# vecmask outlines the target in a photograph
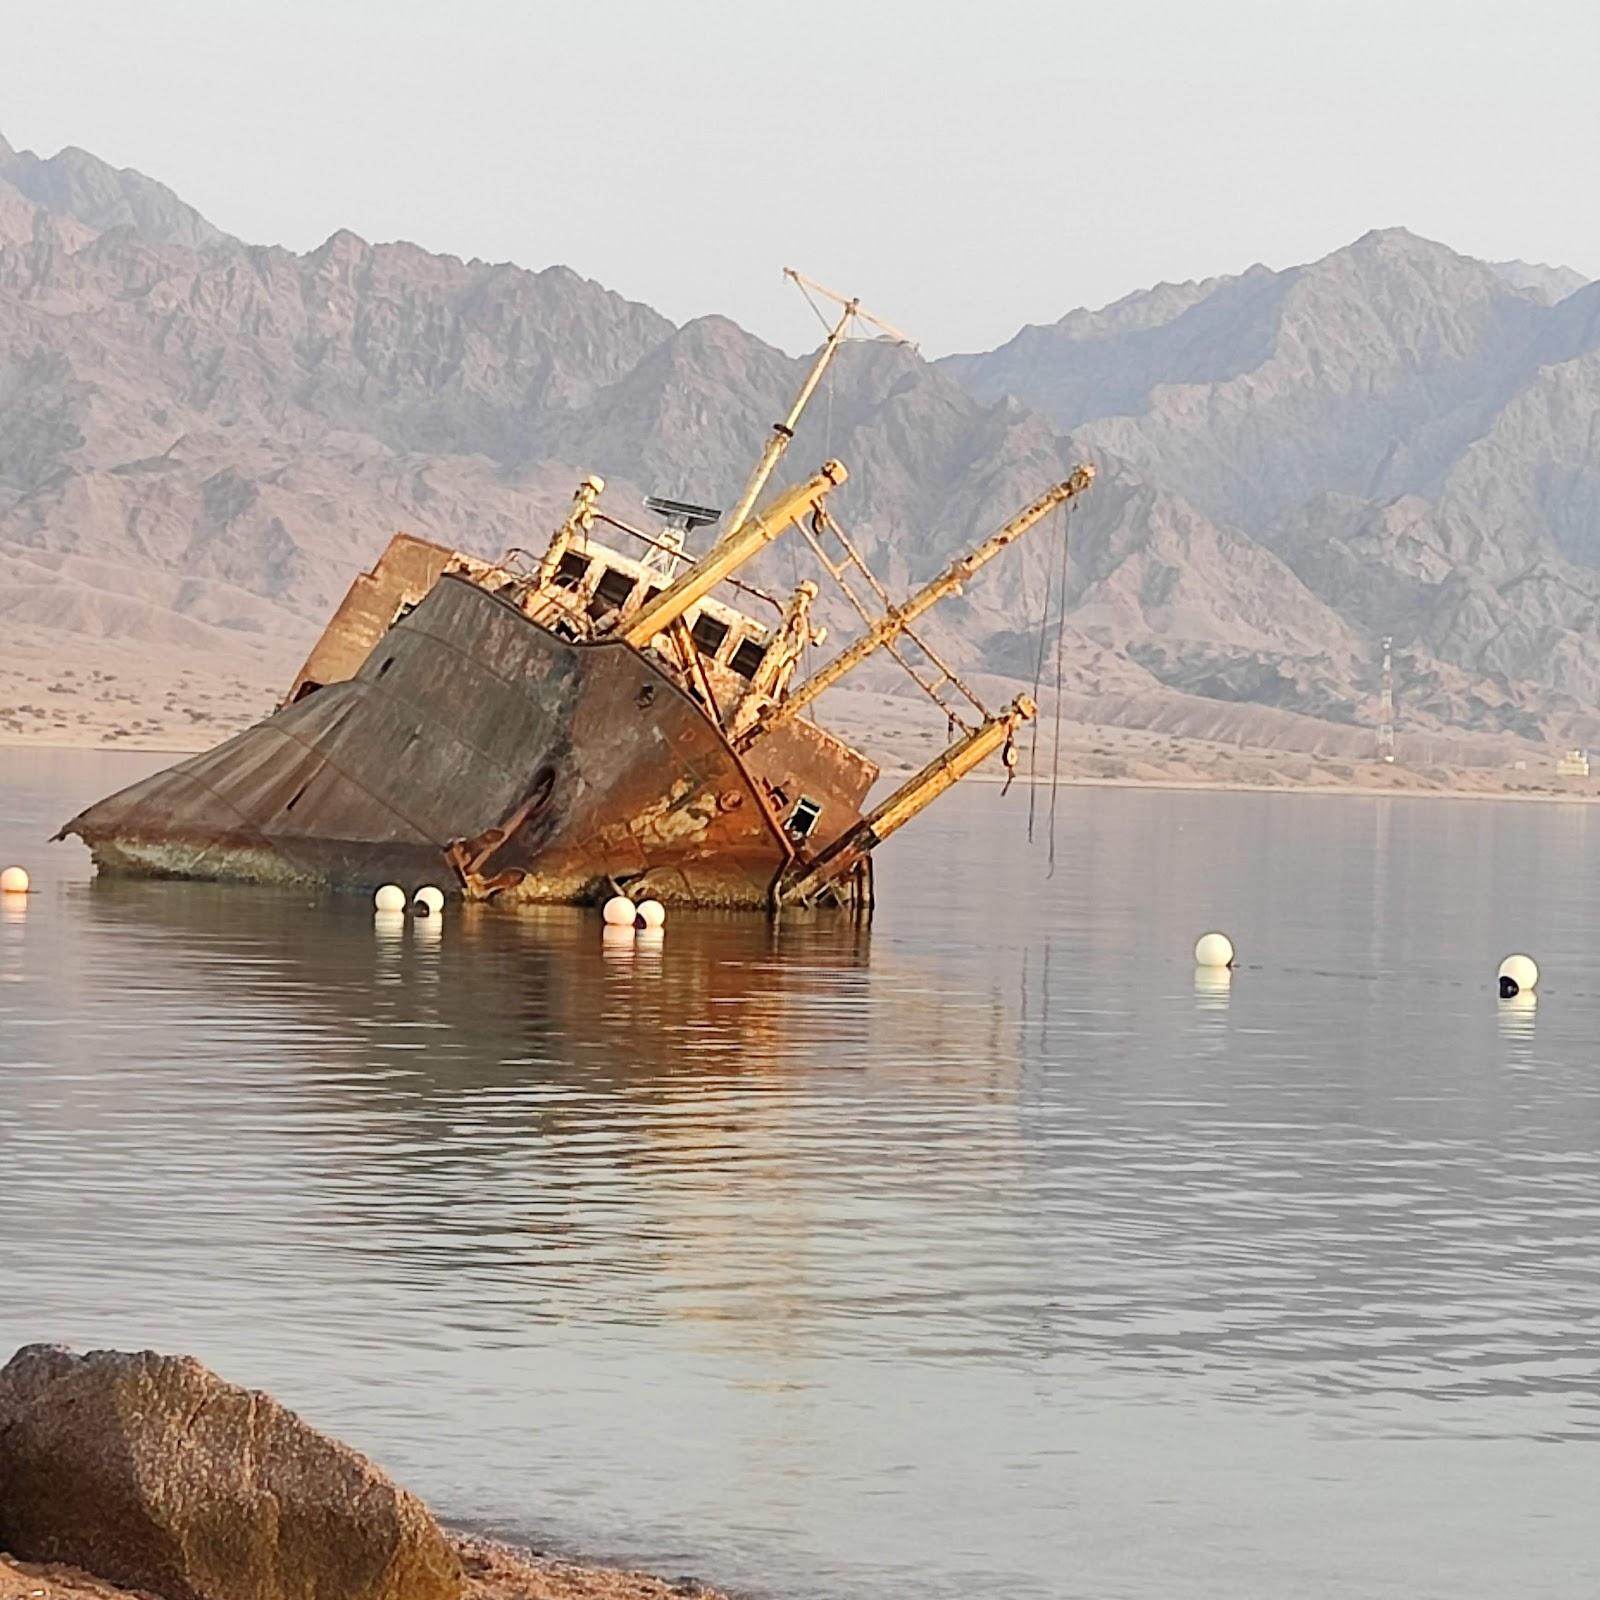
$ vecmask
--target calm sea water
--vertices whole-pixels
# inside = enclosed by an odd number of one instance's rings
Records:
[[[1026,838],[1027,794],[968,785],[883,851],[874,926],[676,916],[659,955],[603,951],[593,914],[454,914],[388,937],[359,902],[201,885],[93,883],[83,850],[42,840],[82,803],[160,763],[151,757],[0,752],[0,858],[28,863],[39,893],[0,914],[0,1338],[188,1350],[366,1449],[449,1516],[535,1540],[790,1597],[1575,1597],[1600,1590],[1600,907],[1600,813],[1580,807],[1290,796],[1063,790],[1055,877]],[[1213,923],[1233,933],[1245,967],[1224,989],[1196,982],[1191,942]],[[1537,1007],[1502,1007],[1491,986],[1498,957],[1520,947],[1544,966]]]

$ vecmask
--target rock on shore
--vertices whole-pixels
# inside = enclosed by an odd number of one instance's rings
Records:
[[[70,1562],[107,1579],[182,1600],[457,1600],[462,1582],[459,1559],[425,1507],[356,1452],[317,1433],[270,1397],[225,1382],[192,1358],[101,1351],[82,1357],[60,1347],[30,1345],[0,1371],[0,1548],[27,1560]]]
[[[691,1580],[674,1585],[640,1575],[526,1557],[506,1547],[446,1535],[423,1505],[357,1452],[318,1433],[269,1396],[230,1385],[192,1358],[102,1351],[80,1356],[58,1346],[33,1345],[20,1350],[0,1373],[0,1600],[127,1600],[136,1595],[162,1600],[665,1600],[671,1596],[712,1594]]]

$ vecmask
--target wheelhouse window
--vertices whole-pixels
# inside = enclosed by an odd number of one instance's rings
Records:
[[[730,658],[729,665],[733,671],[748,680],[754,676],[764,658],[766,647],[752,639],[746,638],[741,641]]]
[[[709,613],[703,612],[697,619],[691,630],[693,640],[700,652],[706,656],[715,657],[722,646],[730,630],[729,625]]]
[[[623,605],[633,592],[637,579],[628,573],[619,569],[607,568],[601,576],[588,609],[590,616],[596,619]]]
[[[808,839],[815,829],[822,813],[821,803],[803,795],[796,803],[786,823],[786,830],[797,840]]]

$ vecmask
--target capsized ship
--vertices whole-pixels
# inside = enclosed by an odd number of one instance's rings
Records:
[[[837,460],[755,509],[827,365],[858,319],[899,337],[853,302],[834,297],[843,311],[731,512],[651,499],[667,526],[649,533],[602,508],[603,480],[587,477],[541,556],[514,550],[491,562],[402,533],[353,585],[273,714],[235,737],[88,807],[57,834],[81,836],[102,872],[359,888],[432,883],[472,899],[512,903],[584,903],[619,892],[681,906],[777,909],[788,904],[870,908],[873,849],[997,749],[1014,759],[1016,730],[1036,712],[1026,694],[992,713],[913,631],[917,619],[1043,518],[1088,488],[1093,468],[1081,466],[909,599],[892,603],[827,508],[827,497],[848,475]],[[878,767],[805,714],[819,696],[878,650],[888,651],[947,710],[955,737],[943,752],[868,810]],[[810,616],[819,586],[806,580],[782,603],[736,578],[752,556],[793,530],[863,618],[864,632],[813,674],[796,682],[803,654],[825,638]],[[696,559],[685,551],[692,530],[723,521],[725,531]],[[635,556],[600,540],[603,525],[644,546]],[[930,678],[901,652],[909,640],[935,669]],[[754,599],[777,612],[765,622],[746,607]]]

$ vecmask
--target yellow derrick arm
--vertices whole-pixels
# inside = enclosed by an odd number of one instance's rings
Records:
[[[829,492],[847,479],[847,471],[841,462],[830,461],[810,481],[784,491],[763,511],[748,519],[734,532],[722,540],[657,596],[624,622],[619,635],[636,648],[643,648],[657,635],[666,632],[671,624],[771,541],[777,538],[796,518],[819,508]]]
[[[752,728],[746,729],[738,743],[745,749],[765,732],[789,721],[879,649],[892,642],[937,602],[958,593],[974,574],[1055,508],[1082,493],[1094,480],[1094,467],[1080,464],[1067,480],[1057,484],[1021,511],[980,546],[956,561],[908,601],[887,611],[870,629],[811,677],[795,688],[781,704],[767,708]]]
[[[865,856],[1014,736],[1019,726],[1035,717],[1037,709],[1030,696],[1020,695],[1011,705],[947,748],[890,795],[861,822],[828,849],[797,878],[779,890],[779,904],[808,904],[832,882],[847,874]]]

